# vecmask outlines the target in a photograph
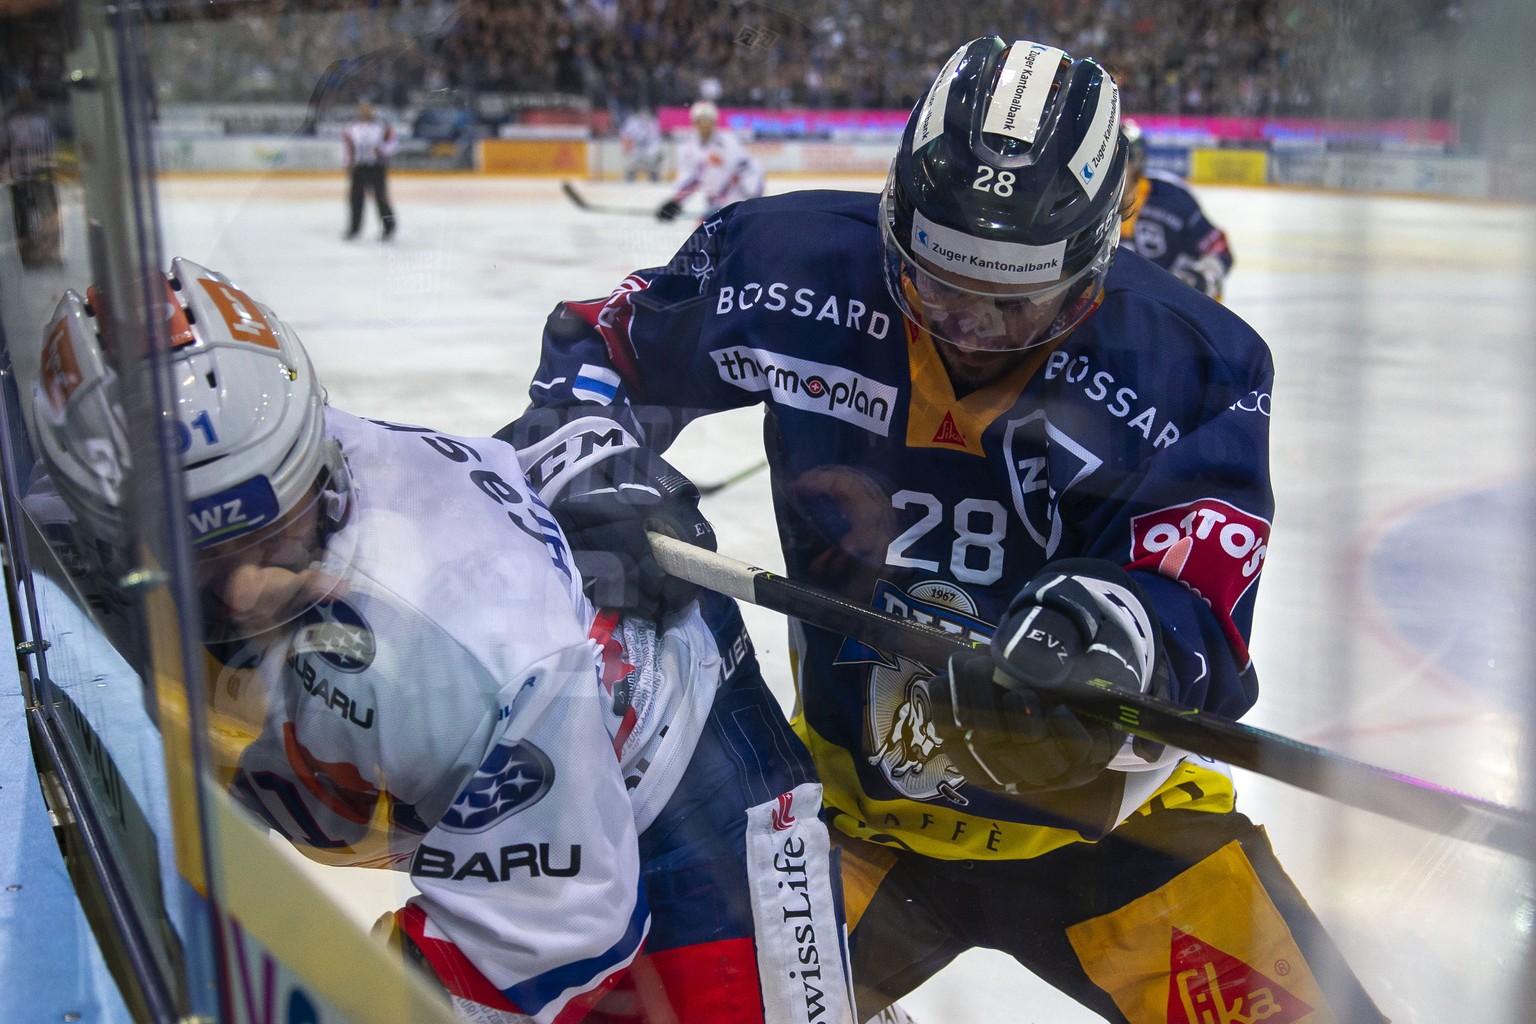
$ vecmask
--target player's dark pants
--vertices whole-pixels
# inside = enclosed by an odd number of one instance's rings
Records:
[[[383,228],[383,237],[387,239],[393,234],[395,223],[394,213],[388,197],[386,169],[384,164],[354,164],[350,173],[349,210],[350,216],[347,236],[350,240],[360,232],[366,194],[372,192]]]
[[[747,811],[815,778],[808,753],[789,727],[781,709],[761,677],[755,655],[749,654],[734,667],[716,698],[681,785],[656,820],[640,837],[642,869],[652,920],[644,954],[624,982],[586,1021],[681,1021],[687,1024],[745,1024],[762,1018],[744,835]],[[723,647],[742,634],[740,612],[732,601],[707,592],[700,598],[705,618]]]
[[[840,845],[856,999],[865,1018],[913,990],[970,947],[996,948],[1110,1021],[1202,1023],[1216,1020],[1300,1019],[1325,1000],[1340,1024],[1385,1021],[1276,859],[1265,834],[1242,815],[1173,810],[1131,819],[1097,844],[1077,843],[1034,859],[1006,861],[941,861],[832,833]],[[1144,1008],[1127,1015],[1097,979]],[[1274,954],[1278,948],[1298,950],[1287,957]]]

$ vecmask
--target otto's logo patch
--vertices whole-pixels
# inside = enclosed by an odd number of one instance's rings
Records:
[[[1221,614],[1228,615],[1259,575],[1266,557],[1270,523],[1226,502],[1210,497],[1135,517],[1132,521],[1132,544],[1131,559],[1168,577],[1182,581]]]
[[[1281,987],[1270,978],[1233,956],[1175,928],[1173,932],[1169,972],[1171,978],[1166,1017],[1169,1024],[1207,1024],[1211,1022],[1267,1022],[1271,1024],[1292,1024],[1310,1015],[1314,1008]]]
[[[362,615],[348,603],[336,598],[331,598],[315,604],[301,615],[293,643],[293,654],[298,655],[314,654],[337,670],[349,673],[361,672],[371,665],[377,652],[374,634]]]

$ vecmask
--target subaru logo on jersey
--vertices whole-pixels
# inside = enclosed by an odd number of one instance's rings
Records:
[[[195,546],[204,547],[254,530],[273,522],[281,509],[274,491],[266,476],[258,476],[212,495],[190,500],[187,505],[187,519]]]
[[[533,806],[550,790],[556,776],[552,760],[534,744],[524,740],[499,744],[464,787],[438,824],[447,831],[461,833],[483,832],[505,818]]]
[[[840,419],[882,436],[888,436],[891,415],[898,395],[896,388],[861,376],[845,368],[741,346],[711,351],[721,380],[747,391],[770,393],[778,404]]]
[[[336,669],[349,673],[361,672],[371,665],[377,651],[374,633],[360,613],[345,601],[332,597],[321,601],[307,609],[300,615],[292,646],[292,652],[295,656],[314,654]]]

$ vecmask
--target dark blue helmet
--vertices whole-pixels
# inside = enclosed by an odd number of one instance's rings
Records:
[[[1061,337],[1090,312],[1119,240],[1118,208],[1126,170],[1126,149],[1120,131],[1119,92],[1112,78],[1098,63],[1043,44],[987,37],[965,44],[951,57],[907,123],[882,202],[882,236],[888,287],[906,315],[937,338],[970,350],[1026,349]]]

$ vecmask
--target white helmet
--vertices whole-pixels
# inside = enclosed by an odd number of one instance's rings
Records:
[[[82,533],[116,551],[127,542],[118,517],[128,449],[115,371],[109,366],[97,341],[92,311],[76,292],[66,291],[46,329],[32,405],[32,441],[55,489],[75,517]]]
[[[331,530],[345,519],[351,485],[337,440],[324,436],[324,392],[297,337],[277,317],[220,274],[178,257],[166,281],[166,314],[173,374],[171,402],[182,465],[188,524],[194,546],[206,548],[260,531],[318,498],[323,501],[322,528]],[[38,449],[60,493],[87,531],[116,546],[125,541],[117,516],[126,450],[117,378],[106,359],[93,305],[71,291],[62,298],[48,327],[33,407]]]

